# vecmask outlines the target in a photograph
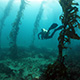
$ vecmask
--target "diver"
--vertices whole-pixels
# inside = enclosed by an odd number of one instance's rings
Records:
[[[41,29],[41,31],[42,32],[38,33],[38,39],[43,39],[41,40],[45,39],[49,39],[53,37],[54,33],[58,30],[62,29],[63,27],[63,25],[59,26],[60,27],[56,28],[58,25],[59,24],[53,23],[48,30],[44,29],[45,28]],[[50,30],[54,29],[55,27],[56,29],[51,33],[53,34],[50,34]]]

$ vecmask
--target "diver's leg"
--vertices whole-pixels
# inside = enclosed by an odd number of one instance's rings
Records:
[[[64,26],[65,25],[62,25],[60,26],[56,29],[55,29],[51,35],[47,37],[47,39],[52,38],[55,32],[62,29]]]
[[[56,28],[58,25],[59,24],[53,23],[48,30],[48,32],[52,29]]]
[[[53,37],[53,36],[56,31],[56,28],[50,36],[48,36],[48,39]]]

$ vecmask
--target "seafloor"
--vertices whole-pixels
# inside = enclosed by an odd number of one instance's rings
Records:
[[[58,50],[54,50],[49,48],[50,49],[44,48],[38,48],[34,47],[36,48],[26,47],[28,48],[19,47],[18,50],[18,58],[16,59],[15,60],[10,58],[9,55],[9,49],[7,48],[2,49],[2,51],[0,53],[0,80],[45,80],[44,76],[42,76],[45,71],[47,68],[48,64],[53,64],[57,58]],[[71,50],[72,49],[70,49],[66,51],[63,52],[68,56],[65,56],[65,63],[64,63],[70,70],[71,75],[73,76],[73,80],[80,80],[80,48],[78,47],[77,49],[77,47]]]

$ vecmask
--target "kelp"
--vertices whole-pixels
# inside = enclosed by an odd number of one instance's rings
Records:
[[[69,43],[71,43],[71,39],[75,39],[80,40],[80,36],[76,33],[75,28],[79,28],[80,30],[80,26],[79,19],[80,21],[80,16],[77,14],[78,10],[77,6],[80,4],[76,3],[73,3],[73,0],[60,0],[59,2],[61,6],[64,13],[62,15],[61,14],[59,18],[64,26],[63,27],[59,35],[58,39],[59,43],[58,47],[59,51],[59,55],[57,59],[54,63],[49,65],[45,73],[46,79],[47,80],[73,80],[73,76],[71,76],[70,71],[68,67],[66,67],[65,63],[64,65],[65,61],[64,62],[65,58],[63,55],[63,49],[65,49],[69,48],[64,45],[67,43],[71,44]]]
[[[2,30],[4,26],[6,18],[9,16],[11,10],[14,0],[9,0],[9,1],[5,9],[4,10],[3,15],[0,21],[0,49],[1,47],[1,40]]]
[[[25,8],[26,4],[25,0],[21,0],[20,8],[18,12],[15,20],[12,26],[12,29],[10,33],[10,55],[9,56],[14,59],[14,58],[18,57],[17,52],[17,42],[16,44],[17,40],[17,36],[19,31],[19,26],[21,23],[21,19],[23,15],[23,12]]]
[[[77,6],[80,5],[78,3],[74,3],[73,0],[65,0],[63,1],[61,0],[59,1],[62,7],[64,14],[60,16],[60,20],[62,21],[62,24],[64,24],[64,30],[63,28],[64,37],[63,39],[61,33],[63,32],[60,32],[60,35],[58,39],[60,41],[61,38],[62,42],[63,46],[64,45],[63,42],[64,43],[67,42],[65,43],[70,42],[70,39],[76,39],[80,40],[80,37],[79,37],[77,33],[76,35],[75,28],[76,27],[80,28],[79,27],[80,23],[78,22],[78,18],[80,21],[80,16],[77,14],[78,10]],[[64,41],[66,40],[65,36],[67,36],[68,41]],[[60,43],[61,45],[61,42],[59,42]],[[68,25],[68,29],[67,27]],[[64,8],[64,6],[65,6],[65,7]],[[76,24],[76,25],[75,26],[75,24]]]
[[[34,45],[35,37],[38,31],[40,21],[42,17],[44,9],[43,8],[43,4],[46,2],[43,0],[41,3],[38,14],[34,23],[33,34],[33,36],[31,45],[33,46]]]
[[[62,64],[58,61],[57,61],[53,64],[49,64],[45,73],[46,79],[44,80],[69,80],[69,75],[68,77],[67,72],[68,74],[67,69],[63,63]]]

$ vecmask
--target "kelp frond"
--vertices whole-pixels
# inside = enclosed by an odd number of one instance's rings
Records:
[[[80,30],[80,24],[78,20],[80,20],[80,16],[77,14],[78,10],[77,6],[80,4],[73,2],[73,0],[59,0],[60,4],[62,7],[64,14],[63,13],[60,17],[61,22],[62,20],[62,24],[64,24],[64,29],[61,31],[58,39],[61,45],[62,43],[63,47],[65,42],[69,42],[70,44],[70,39],[76,39],[80,40],[80,36],[79,38],[78,34],[76,34],[75,29],[75,27],[78,27]],[[63,36],[64,36],[64,37],[63,38]],[[66,36],[68,37],[65,37]]]

